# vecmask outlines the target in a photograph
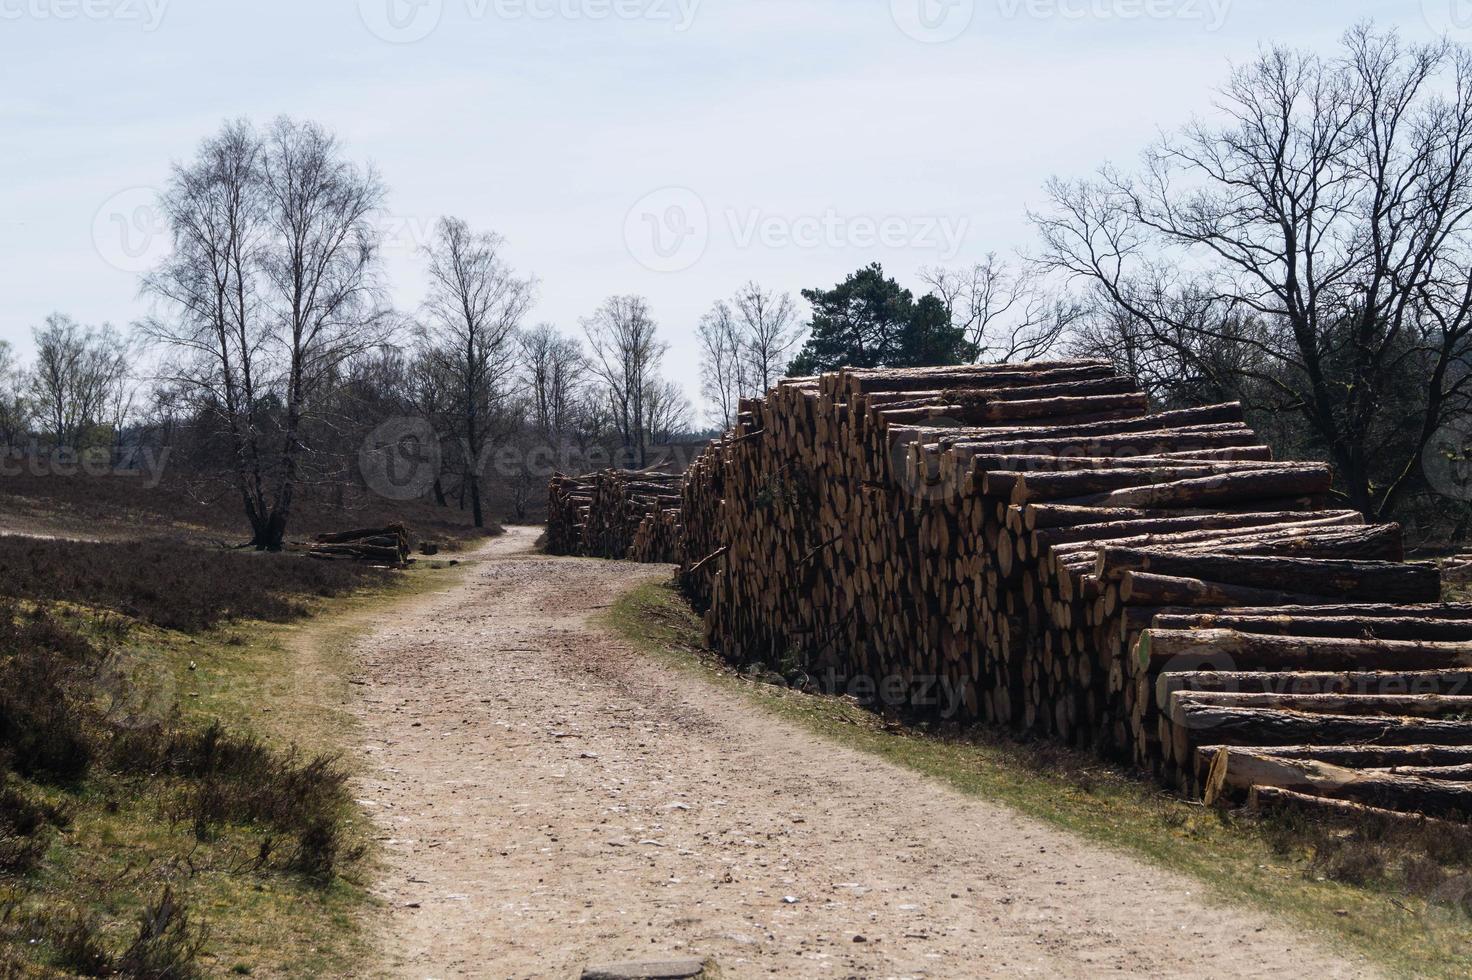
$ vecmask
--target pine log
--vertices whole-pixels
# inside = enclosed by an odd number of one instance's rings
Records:
[[[1267,615],[1234,615],[1225,613],[1156,616],[1152,622],[1157,629],[1168,630],[1216,629],[1285,636],[1331,637],[1370,639],[1436,641],[1472,641],[1472,621],[1408,617]]]
[[[1328,467],[1321,464],[1299,464],[1256,472],[1240,472],[1123,489],[1061,501],[1075,506],[1120,507],[1159,509],[1206,506],[1231,501],[1245,501],[1325,494],[1332,488],[1332,474]]]
[[[1143,632],[1134,650],[1139,667],[1153,676],[1164,670],[1200,670],[1202,665],[1232,671],[1284,670],[1295,671],[1410,671],[1472,668],[1472,642],[1435,642],[1283,636],[1219,630],[1176,631],[1153,629]]]
[[[1342,597],[1315,596],[1183,577],[1175,577],[1143,572],[1124,572],[1118,584],[1119,600],[1126,605],[1187,607],[1192,608],[1220,608],[1277,603],[1299,605],[1342,603]]]
[[[1343,800],[1315,796],[1270,786],[1260,786],[1249,791],[1248,808],[1258,811],[1290,811],[1311,815],[1319,820],[1336,822],[1359,828],[1371,823],[1443,830],[1455,833],[1463,832],[1464,828],[1454,823],[1417,814],[1384,809]]]
[[[1369,770],[1355,770],[1306,759],[1286,759],[1243,750],[1221,749],[1214,757],[1205,789],[1204,800],[1210,806],[1227,790],[1247,791],[1255,786],[1268,787],[1404,812],[1416,812],[1433,817],[1465,819],[1472,815],[1472,782],[1459,782]]]
[[[1441,595],[1440,571],[1433,564],[1400,564],[1392,562],[1309,559],[1243,555],[1201,554],[1180,555],[1159,550],[1107,547],[1100,550],[1094,571],[1102,580],[1117,581],[1126,573],[1142,573],[1183,578],[1189,576],[1229,585],[1339,597],[1343,599],[1386,599],[1393,602],[1420,603],[1434,600]]]

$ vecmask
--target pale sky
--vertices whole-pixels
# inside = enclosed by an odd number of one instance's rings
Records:
[[[5,74],[0,146],[0,336],[28,352],[31,329],[53,311],[124,326],[145,313],[137,278],[165,246],[148,206],[170,169],[225,119],[244,115],[262,123],[281,113],[317,120],[337,132],[353,158],[375,164],[389,188],[387,273],[396,306],[415,310],[425,288],[418,246],[436,218],[450,213],[507,238],[509,260],[542,283],[532,317],[578,335],[579,321],[613,292],[646,295],[671,347],[665,370],[698,396],[694,327],[705,310],[750,278],[783,292],[830,285],[872,260],[913,289],[920,267],[969,262],[1033,244],[1025,213],[1050,175],[1081,176],[1106,160],[1129,164],[1158,131],[1210,110],[1212,89],[1265,41],[1329,50],[1349,25],[1366,17],[1420,41],[1443,31],[1472,42],[1472,0],[0,0],[0,71]]]

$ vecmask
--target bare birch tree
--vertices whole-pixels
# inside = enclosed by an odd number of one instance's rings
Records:
[[[485,526],[482,480],[488,449],[515,429],[515,414],[511,405],[517,361],[518,330],[532,299],[533,282],[516,276],[502,257],[503,239],[491,232],[474,233],[464,220],[446,217],[437,224],[433,241],[425,249],[429,264],[430,292],[425,305],[427,346],[446,372],[454,403],[454,430],[460,441],[474,524],[478,529]]]
[[[30,391],[39,416],[55,446],[76,450],[85,448],[94,428],[105,425],[115,429],[124,420],[116,417],[126,401],[129,361],[127,344],[111,326],[87,327],[64,315],[54,314],[47,318],[45,326],[33,332],[36,347],[35,364],[30,376]]]
[[[726,302],[718,302],[702,319],[697,329],[697,338],[700,346],[702,393],[707,405],[706,414],[708,422],[721,429],[728,429],[734,424],[740,399],[750,395],[752,387],[747,374],[747,364],[740,331],[735,314]]]
[[[241,497],[255,548],[278,551],[283,545],[294,498],[313,448],[306,440],[306,425],[319,393],[347,360],[380,343],[386,328],[376,289],[378,235],[370,219],[385,195],[375,171],[348,162],[337,139],[318,125],[280,118],[261,134],[245,121],[231,122],[202,144],[192,164],[177,166],[161,202],[173,235],[173,254],[145,279],[144,287],[162,309],[143,326],[151,339],[174,350],[165,380],[191,392],[199,407],[215,415],[230,442],[230,480]]]
[[[741,339],[741,357],[743,361],[746,391],[756,395],[765,394],[783,378],[792,359],[793,349],[802,335],[797,320],[797,309],[790,294],[779,294],[765,290],[754,280],[739,289],[733,300],[737,329]]]
[[[522,361],[529,398],[530,423],[544,439],[554,439],[566,433],[575,422],[587,373],[586,359],[578,341],[561,335],[551,324],[540,324],[525,333],[521,340]]]
[[[5,447],[13,447],[26,436],[31,417],[31,406],[23,391],[28,381],[17,361],[12,344],[0,340],[0,439]]]
[[[648,402],[651,385],[658,377],[659,367],[668,346],[657,339],[657,326],[650,314],[647,302],[642,296],[612,296],[582,325],[589,342],[591,371],[601,382],[623,445],[640,467],[647,465],[650,442]]]

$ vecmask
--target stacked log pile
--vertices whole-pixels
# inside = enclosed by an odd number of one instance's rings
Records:
[[[307,556],[317,560],[330,561],[354,561],[398,567],[410,564],[410,535],[406,526],[400,523],[381,528],[362,529],[318,535],[312,543],[299,547]]]
[[[546,553],[560,556],[574,556],[583,554],[586,527],[593,496],[594,477],[570,477],[558,474],[549,483]]]
[[[648,471],[607,470],[579,478],[558,476],[550,483],[547,549],[550,554],[622,559],[636,556],[630,554],[648,518],[653,520],[644,536],[646,553],[657,554],[660,561],[673,561],[675,529],[681,525],[677,515],[670,523],[662,523],[664,512],[680,509],[682,476]]]
[[[640,522],[629,550],[629,559],[635,562],[647,564],[672,564],[678,562],[679,542],[683,529],[681,511],[677,508],[666,508],[648,515]]]
[[[1153,770],[1174,786],[1281,801],[1309,797],[1391,809],[1426,806],[1449,815],[1456,792],[1417,784],[1397,799],[1381,769],[1420,768],[1413,780],[1466,776],[1472,737],[1460,670],[1472,675],[1472,612],[1439,604],[1441,581],[1435,565],[1405,562],[1400,528],[1328,506],[1332,475],[1325,464],[1275,461],[1234,403],[1152,414],[1145,398],[1101,361],[904,370],[851,370],[783,383],[764,398],[743,403],[737,424],[691,467],[679,502],[681,583],[705,616],[709,643],[731,661],[802,673],[882,706],[961,721],[984,720],[1062,739]],[[1335,798],[1325,790],[1344,776],[1317,767],[1374,771]],[[1381,745],[1380,754],[1331,754],[1321,746]]]
[[[1145,695],[1157,724],[1163,763],[1175,782],[1212,802],[1225,797],[1362,815],[1366,809],[1462,819],[1472,818],[1472,605],[1321,605],[1159,613],[1131,651],[1140,675],[1151,679]]]

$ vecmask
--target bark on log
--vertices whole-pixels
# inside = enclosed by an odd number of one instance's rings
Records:
[[[1472,642],[1432,642],[1283,636],[1219,630],[1178,631],[1150,629],[1142,634],[1135,651],[1138,666],[1152,677],[1164,670],[1198,670],[1203,665],[1234,671],[1285,670],[1294,671],[1409,671],[1472,668]]]
[[[1115,581],[1130,571],[1182,578],[1189,576],[1229,585],[1339,597],[1343,599],[1387,599],[1394,602],[1414,603],[1435,600],[1441,593],[1440,572],[1434,564],[1399,564],[1392,562],[1306,559],[1263,556],[1204,554],[1178,555],[1162,551],[1106,547],[1100,551],[1094,573],[1104,580]]]
[[[1390,773],[1382,770],[1356,770],[1307,759],[1288,759],[1242,750],[1222,749],[1215,754],[1205,787],[1204,800],[1210,806],[1227,790],[1244,792],[1256,786],[1269,787],[1403,812],[1416,812],[1432,817],[1464,819],[1472,815],[1472,783]]]

